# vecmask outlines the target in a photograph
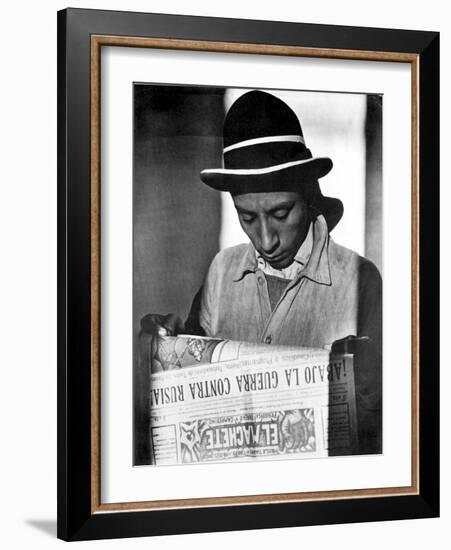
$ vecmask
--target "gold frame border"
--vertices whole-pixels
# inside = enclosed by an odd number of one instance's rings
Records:
[[[340,499],[415,495],[419,494],[419,196],[419,55],[394,52],[381,52],[357,50],[346,50],[238,43],[101,35],[91,35],[91,42],[91,514],[124,511],[242,505]],[[412,229],[412,384],[411,392],[412,410],[412,477],[410,486],[331,491],[198,498],[137,502],[101,503],[100,494],[100,55],[102,46],[131,47],[272,55],[411,63],[411,85],[412,110],[411,117],[412,139],[411,147],[412,169]]]

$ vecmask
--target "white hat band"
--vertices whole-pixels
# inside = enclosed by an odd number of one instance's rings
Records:
[[[280,135],[278,136],[270,136],[251,139],[236,143],[231,145],[224,148],[224,153],[237,149],[250,146],[264,143],[279,142],[296,142],[301,143],[305,145],[305,142],[302,136],[298,135]]]

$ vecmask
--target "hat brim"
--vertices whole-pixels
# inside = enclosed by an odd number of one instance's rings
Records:
[[[327,157],[317,157],[304,160],[295,161],[262,169],[233,170],[229,169],[208,169],[201,172],[200,177],[204,183],[217,190],[233,193],[269,192],[277,190],[293,189],[293,184],[302,187],[302,182],[315,181],[329,173],[333,165],[332,160]],[[329,231],[333,229],[343,216],[343,204],[339,199],[325,196],[319,192],[314,207],[325,216]]]
[[[206,169],[201,171],[200,177],[203,182],[214,189],[233,193],[246,192],[254,192],[278,189],[282,189],[297,182],[301,185],[303,181],[314,181],[326,175],[332,168],[333,164],[331,159],[327,157],[316,157],[308,159],[299,160],[259,169]]]

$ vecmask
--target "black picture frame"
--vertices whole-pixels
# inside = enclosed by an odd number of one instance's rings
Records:
[[[77,9],[58,11],[58,537],[65,540],[80,540],[327,524],[437,517],[439,513],[439,33],[431,32],[154,14]],[[416,303],[418,307],[419,370],[418,399],[418,494],[294,502],[141,510],[121,510],[99,513],[93,509],[92,418],[92,317],[91,150],[91,39],[93,35],[287,46],[327,49],[345,52],[373,52],[381,58],[388,52],[414,55],[418,62],[418,158],[412,160],[418,162],[418,234],[419,270]]]

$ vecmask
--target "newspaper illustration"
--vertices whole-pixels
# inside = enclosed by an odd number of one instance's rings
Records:
[[[179,336],[158,338],[152,354],[152,368],[150,392],[150,433],[153,464],[162,465],[239,460],[290,459],[326,457],[332,454],[353,454],[358,448],[353,363],[353,355],[331,355],[327,350],[286,346],[273,346],[199,337]]]

